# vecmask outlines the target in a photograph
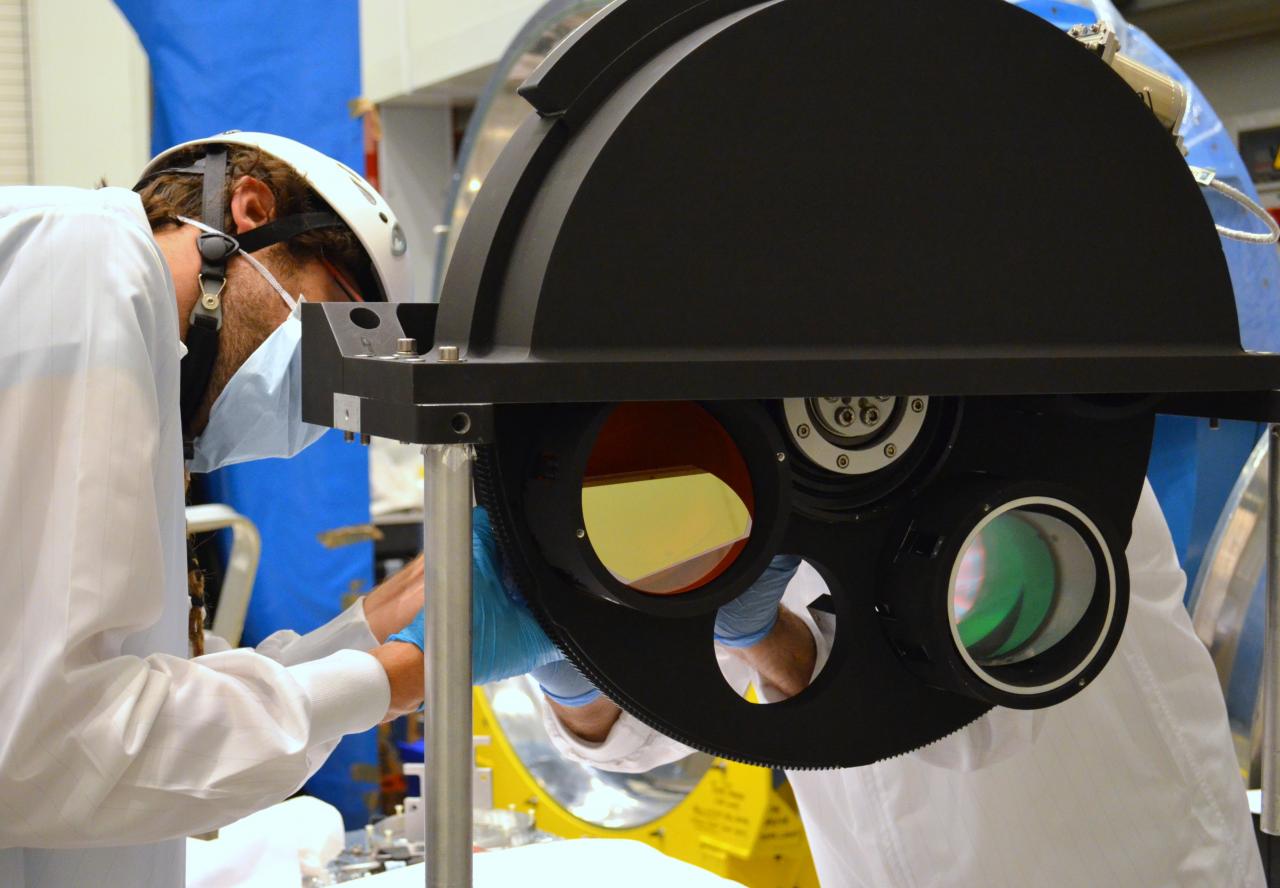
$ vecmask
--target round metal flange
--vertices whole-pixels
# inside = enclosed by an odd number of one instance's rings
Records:
[[[784,399],[783,410],[791,441],[804,456],[818,467],[837,474],[851,476],[867,475],[885,469],[904,456],[920,435],[928,412],[929,398],[922,396],[854,396],[850,397],[817,397]]]

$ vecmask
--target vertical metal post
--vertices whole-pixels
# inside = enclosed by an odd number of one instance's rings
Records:
[[[472,687],[471,683],[472,609],[472,446],[465,444],[424,446],[425,511],[424,524],[425,582],[425,774],[423,782],[423,808],[425,816],[426,888],[472,888]]]
[[[1280,424],[1269,427],[1269,440],[1267,494],[1267,560],[1265,618],[1266,623],[1263,665],[1263,706],[1264,730],[1262,756],[1262,808],[1260,822],[1261,831],[1269,835],[1280,835],[1280,748],[1280,611]]]

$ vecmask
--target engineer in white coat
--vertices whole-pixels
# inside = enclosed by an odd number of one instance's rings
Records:
[[[301,422],[298,301],[404,298],[408,277],[405,243],[393,213],[368,182],[332,159],[286,138],[238,132],[174,148],[152,161],[134,191],[120,189],[0,188],[0,625],[0,886],[7,888],[175,888],[183,883],[184,836],[207,832],[292,795],[343,737],[418,706],[423,694],[422,644],[388,640],[422,609],[423,568],[417,562],[327,625],[305,636],[279,632],[252,651],[204,641],[198,596],[189,600],[184,511],[184,445],[192,472],[266,456],[292,456],[325,431]],[[524,672],[535,662],[511,665],[490,657],[474,667],[479,681]],[[499,645],[516,609],[503,612],[487,636]]]

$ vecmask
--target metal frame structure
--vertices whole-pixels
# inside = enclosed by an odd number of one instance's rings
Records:
[[[1014,6],[929,0],[893,4],[731,0],[627,0],[613,4],[557,47],[520,90],[533,109],[491,171],[458,238],[438,305],[303,306],[304,418],[310,422],[425,445],[428,650],[426,671],[428,886],[464,886],[470,883],[470,446],[501,443],[504,418],[523,405],[596,405],[632,401],[763,401],[870,392],[938,398],[968,397],[1006,433],[995,449],[1018,462],[1017,416],[1040,429],[1035,445],[1063,449],[1075,423],[1117,436],[1113,466],[1105,438],[1083,443],[1093,463],[1063,470],[1088,489],[1087,470],[1117,473],[1119,489],[1103,511],[1122,512],[1146,461],[1141,441],[1156,411],[1279,422],[1280,356],[1243,353],[1227,269],[1209,212],[1172,138],[1112,70],[1070,38]],[[531,605],[580,667],[591,659],[585,641],[598,624],[577,616],[548,566]],[[1271,608],[1268,626],[1268,829],[1280,828],[1275,753],[1280,725],[1280,608]],[[629,664],[596,647],[601,668],[586,671],[626,708],[659,725],[642,689],[610,681]],[[973,700],[939,692],[924,702],[959,727],[985,709]],[[981,443],[972,433],[964,451],[969,468],[984,468]],[[903,751],[931,734],[914,726],[897,739]],[[819,183],[798,191],[795,171],[822,173]],[[788,714],[815,720],[812,703],[796,699]],[[873,622],[860,624],[863,640],[887,646]],[[725,576],[724,601],[751,578]],[[1280,579],[1273,567],[1269,601],[1280,606]],[[858,109],[857,125],[822,108]],[[1279,521],[1269,535],[1273,555],[1280,547]],[[1272,513],[1280,511],[1274,471]]]

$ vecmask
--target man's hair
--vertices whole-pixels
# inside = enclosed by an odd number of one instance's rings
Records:
[[[264,183],[275,197],[276,218],[311,212],[333,212],[332,207],[309,186],[305,178],[286,163],[256,147],[227,145],[227,171],[224,200],[224,218],[219,221],[202,219],[203,177],[195,173],[163,172],[148,179],[139,192],[152,231],[180,223],[177,217],[182,216],[199,220],[232,235],[237,233],[230,211],[231,196],[235,185],[243,176],[250,176]],[[356,281],[367,279],[370,261],[358,239],[346,225],[308,230],[283,243],[291,258],[299,264],[324,257]],[[200,145],[167,158],[166,167],[174,170],[189,167],[203,157],[208,145]]]

